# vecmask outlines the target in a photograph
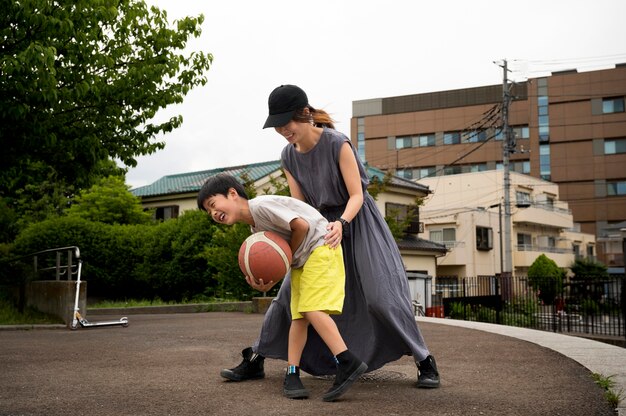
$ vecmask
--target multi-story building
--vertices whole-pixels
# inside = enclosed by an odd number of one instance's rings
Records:
[[[567,203],[559,200],[559,188],[556,184],[524,174],[510,173],[511,228],[510,240],[506,240],[505,227],[503,223],[503,171],[489,171],[423,178],[419,181],[433,191],[425,200],[420,212],[420,219],[424,224],[425,238],[444,244],[450,250],[446,255],[437,259],[437,271],[438,281],[441,277],[494,276],[503,271],[503,254],[507,248],[512,251],[510,269],[514,275],[523,276],[539,255],[545,254],[560,267],[569,268],[577,257],[595,258],[595,238],[593,234],[582,233],[574,227],[572,215]]]
[[[597,236],[597,259],[623,274],[624,267],[623,242],[613,240],[626,223],[626,115],[624,102],[626,93],[626,64],[618,64],[615,68],[588,72],[562,71],[510,85],[511,104],[504,107],[503,84],[489,86],[393,97],[353,101],[353,117],[351,121],[351,135],[364,161],[383,170],[393,170],[396,175],[420,182],[422,178],[462,173],[503,169],[503,109],[508,108],[507,122],[511,129],[515,151],[510,157],[510,170],[558,184],[562,201],[567,201],[575,222],[582,232]]]

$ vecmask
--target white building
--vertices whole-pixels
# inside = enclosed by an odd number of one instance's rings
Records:
[[[419,179],[419,183],[428,186],[431,191],[420,211],[420,219],[424,224],[425,231],[424,238],[445,244],[450,250],[445,256],[437,258],[437,276],[457,277],[476,276],[495,276],[502,271],[502,254],[510,243],[512,257],[512,271],[514,275],[523,275],[538,256],[544,254],[556,262],[559,267],[568,268],[574,261],[576,256],[595,257],[595,235],[579,232],[567,203],[559,200],[559,189],[557,184],[522,174],[510,172],[511,241],[507,242],[504,237],[504,193],[503,170],[486,171]]]

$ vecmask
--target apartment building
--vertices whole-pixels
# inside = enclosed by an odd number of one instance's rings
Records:
[[[626,115],[624,102],[626,94],[626,64],[620,64],[611,69],[583,72],[574,70],[555,72],[548,76],[530,79],[511,85],[508,118],[515,150],[510,157],[510,170],[558,184],[561,200],[567,202],[575,224],[583,232],[597,236],[597,259],[618,272],[624,273],[623,231],[626,227]],[[425,178],[503,169],[503,86],[499,85],[354,101],[351,134],[362,159],[371,166],[394,171],[396,175],[420,182]]]
[[[437,277],[495,276],[503,271],[503,254],[507,247],[511,250],[511,270],[514,275],[525,275],[537,257],[544,253],[560,267],[569,268],[577,257],[595,258],[595,235],[581,232],[574,226],[573,217],[567,203],[559,199],[559,185],[524,174],[510,173],[511,236],[507,242],[503,220],[503,172],[495,170],[488,171],[422,178],[419,182],[429,187],[433,191],[425,200],[420,212],[420,219],[424,224],[425,238],[443,244],[450,250],[446,255],[437,259]]]

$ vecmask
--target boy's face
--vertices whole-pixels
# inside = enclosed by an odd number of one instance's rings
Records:
[[[237,213],[239,212],[235,200],[238,195],[235,190],[231,188],[226,196],[219,194],[211,196],[204,201],[203,206],[207,212],[215,222],[231,225],[238,221]]]

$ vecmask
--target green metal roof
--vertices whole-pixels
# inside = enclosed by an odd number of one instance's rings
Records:
[[[198,192],[208,177],[221,173],[228,173],[239,178],[245,173],[248,178],[254,181],[258,180],[280,169],[280,160],[236,166],[219,168],[194,172],[169,175],[163,177],[151,184],[130,190],[135,196],[142,197],[176,194],[192,192]]]
[[[251,180],[256,181],[280,169],[281,165],[279,160],[206,170],[194,172],[169,175],[163,177],[151,184],[130,190],[135,196],[142,197],[146,197],[187,193],[192,192],[198,192],[208,177],[221,173],[228,173],[240,178],[243,173]],[[428,187],[397,176],[392,176],[392,185],[418,190],[429,194],[430,192]],[[367,173],[370,178],[375,177],[382,181],[386,173],[375,168],[367,166]]]

